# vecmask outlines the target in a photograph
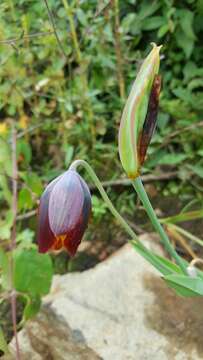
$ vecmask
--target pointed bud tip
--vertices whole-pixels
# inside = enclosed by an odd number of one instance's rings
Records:
[[[152,42],[149,44],[153,46],[153,49],[156,49],[159,53],[160,51],[163,46],[164,45],[161,45],[157,46],[157,44],[153,42]]]

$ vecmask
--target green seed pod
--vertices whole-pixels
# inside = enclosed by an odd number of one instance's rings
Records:
[[[161,47],[153,43],[153,48],[144,61],[135,80],[123,111],[119,132],[119,151],[121,163],[129,178],[134,179],[140,174],[140,169],[144,161],[148,146],[150,142],[156,123],[158,108],[159,96],[161,83],[161,79],[158,75],[160,61],[159,52]]]

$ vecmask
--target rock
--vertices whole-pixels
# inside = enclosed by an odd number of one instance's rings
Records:
[[[201,338],[203,327],[203,300],[199,298],[187,299],[176,296],[172,290],[168,289],[158,273],[143,259],[138,255],[130,245],[125,245],[116,253],[108,259],[94,268],[81,273],[71,273],[61,276],[55,276],[51,293],[45,298],[43,307],[36,319],[28,322],[25,328],[19,335],[20,345],[24,360],[39,360],[44,359],[63,360],[82,359],[128,360],[198,360],[203,358],[203,346]],[[151,246],[151,240],[142,237],[141,241]]]
[[[102,359],[95,352],[86,345],[79,333],[72,331],[71,329],[62,317],[56,315],[49,306],[43,306],[38,316],[33,320],[28,322],[23,330],[19,334],[19,339],[21,356],[21,360],[91,360],[89,359],[96,360]],[[4,356],[3,360],[16,360],[15,353],[14,341],[12,341],[11,347],[12,355]]]

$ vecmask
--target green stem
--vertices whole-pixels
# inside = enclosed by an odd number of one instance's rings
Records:
[[[77,167],[81,165],[82,166],[86,169],[95,184],[99,191],[103,199],[108,206],[110,210],[115,217],[121,224],[126,231],[134,241],[139,241],[136,234],[134,232],[131,228],[123,218],[118,212],[112,203],[104,189],[100,181],[95,173],[91,167],[86,161],[82,160],[75,160],[71,165],[69,169],[72,170],[76,170]]]
[[[87,69],[86,70],[87,65],[83,59],[76,30],[74,21],[73,10],[68,1],[66,0],[62,0],[68,19],[70,27],[70,31],[73,43],[73,47],[76,55],[76,59],[78,64],[80,68],[80,73],[81,71],[80,77],[83,88],[82,95],[84,102],[84,106],[88,116],[90,129],[93,143],[95,142],[96,132],[94,124],[94,116],[92,108],[92,105],[88,94],[89,90],[88,86]]]
[[[169,239],[163,228],[160,223],[156,215],[148,197],[143,185],[140,177],[137,177],[136,179],[132,181],[133,186],[135,189],[150,219],[153,226],[160,236],[161,240],[169,254],[174,258],[176,262],[180,267],[182,269],[183,273],[187,274],[186,268],[184,263],[175,250],[171,244]]]
[[[75,27],[74,20],[71,7],[70,6],[67,0],[62,0],[63,4],[67,14],[70,26],[70,30],[73,42],[74,49],[76,54],[76,58],[79,65],[80,64],[82,60],[82,57],[79,44],[77,35]]]
[[[120,28],[119,9],[119,0],[114,0],[114,8],[115,16],[114,14],[115,20],[114,28],[115,38],[115,49],[117,65],[118,82],[119,86],[120,96],[122,99],[125,99],[125,83],[123,73],[123,61],[121,49],[120,32]]]
[[[82,160],[76,160],[70,166],[69,170],[73,170],[77,171],[77,166],[83,166],[88,173],[98,189],[103,199],[108,206],[111,212],[130,236],[132,238],[129,242],[139,254],[143,257],[153,266],[164,275],[167,273],[171,272],[173,268],[170,266],[175,264],[173,264],[166,266],[165,263],[165,259],[162,257],[157,255],[145,247],[139,240],[137,236],[128,224],[122,217],[118,212],[112,203],[105,191],[100,181],[94,171],[91,167],[86,161]],[[170,272],[169,270],[170,267]]]

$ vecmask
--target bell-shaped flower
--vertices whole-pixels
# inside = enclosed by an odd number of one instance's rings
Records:
[[[38,218],[38,233],[37,237],[38,242],[39,252],[44,253],[48,251],[66,249],[71,256],[74,256],[81,241],[86,228],[87,228],[89,218],[91,210],[91,196],[87,184],[75,170],[69,170],[51,182],[46,188],[41,197],[40,202]]]
[[[119,153],[122,165],[129,178],[134,179],[139,176],[141,167],[144,161],[148,146],[150,142],[156,123],[161,82],[161,78],[158,74],[160,61],[159,53],[161,46],[157,46],[153,43],[153,48],[144,61],[135,80],[123,111],[119,132]]]

